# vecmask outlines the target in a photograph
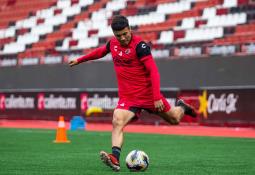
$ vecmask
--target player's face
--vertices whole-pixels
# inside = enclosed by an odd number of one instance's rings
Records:
[[[113,31],[113,32],[115,36],[122,46],[127,46],[129,43],[131,39],[131,31],[129,27],[124,28],[123,30],[117,31]]]

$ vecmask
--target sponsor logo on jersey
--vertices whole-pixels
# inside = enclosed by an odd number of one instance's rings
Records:
[[[144,48],[146,48],[146,44],[144,42],[141,47]]]
[[[131,52],[130,49],[126,49],[125,52],[125,54],[129,54]]]
[[[121,103],[120,105],[119,103],[119,106],[124,107],[125,105],[125,103]]]
[[[127,59],[122,57],[116,56],[114,56],[113,59],[114,64],[117,66],[130,66],[128,65],[132,64],[132,59]]]

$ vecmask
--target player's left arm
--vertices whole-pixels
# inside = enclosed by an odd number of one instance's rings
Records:
[[[164,107],[163,103],[161,99],[160,88],[160,78],[157,66],[155,62],[151,53],[151,49],[150,48],[145,42],[142,41],[137,45],[136,50],[138,58],[142,61],[145,66],[146,69],[150,72],[150,76],[153,90],[153,95],[155,108],[156,108],[160,111],[162,111]]]

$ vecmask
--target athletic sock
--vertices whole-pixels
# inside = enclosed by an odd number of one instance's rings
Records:
[[[120,154],[121,152],[121,148],[114,146],[112,148],[112,153],[117,159],[119,161]]]

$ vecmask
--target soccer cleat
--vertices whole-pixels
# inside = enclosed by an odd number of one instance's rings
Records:
[[[190,116],[194,118],[197,116],[197,113],[194,107],[184,102],[183,100],[179,99],[177,102],[177,106],[179,106],[183,108],[184,110],[184,112],[185,114]]]
[[[111,168],[111,169],[115,171],[119,171],[120,170],[120,166],[119,162],[115,156],[111,154],[109,154],[104,151],[100,151],[100,157],[103,163]]]

